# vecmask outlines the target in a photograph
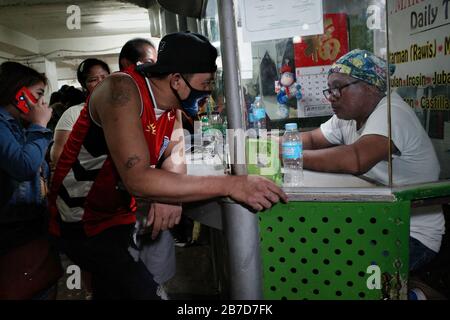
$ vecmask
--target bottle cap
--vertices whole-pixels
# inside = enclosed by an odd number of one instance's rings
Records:
[[[286,131],[290,131],[297,130],[298,128],[297,123],[286,123],[285,125],[285,129]]]
[[[206,116],[202,116],[201,118],[201,122],[204,123],[208,123],[209,121],[208,117]]]

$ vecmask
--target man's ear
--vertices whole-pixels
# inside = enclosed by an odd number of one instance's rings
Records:
[[[178,89],[181,83],[181,77],[180,73],[174,73],[170,75],[170,82],[171,86],[175,89]]]
[[[119,64],[121,68],[121,70],[123,70],[127,68],[133,64],[126,58],[121,58]]]

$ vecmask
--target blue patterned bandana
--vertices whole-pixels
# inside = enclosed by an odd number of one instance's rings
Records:
[[[377,87],[381,92],[386,92],[387,88],[387,74],[388,66],[390,75],[394,73],[395,69],[395,65],[388,65],[386,61],[365,50],[358,49],[354,49],[337,60],[331,67],[328,74],[335,73],[341,73],[346,74],[352,77],[366,82]]]

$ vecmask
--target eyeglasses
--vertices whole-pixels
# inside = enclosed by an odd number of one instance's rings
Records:
[[[212,79],[213,80],[207,80],[202,83],[202,86],[205,87],[210,88],[210,90],[214,88],[215,88],[216,84],[216,80]]]
[[[215,87],[216,83],[215,79],[209,79],[211,80],[206,80],[201,83],[202,89],[202,90],[207,91],[212,91]],[[185,82],[191,90],[199,90],[197,89],[193,88],[187,79],[181,73],[180,75],[181,77]]]
[[[323,90],[323,93],[326,99],[329,101],[332,95],[336,98],[340,98],[341,96],[341,90],[344,88],[357,83],[361,81],[362,80],[356,80],[356,81],[349,83],[346,84],[339,87],[330,88]]]

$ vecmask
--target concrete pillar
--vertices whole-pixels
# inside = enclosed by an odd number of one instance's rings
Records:
[[[199,21],[195,18],[192,18],[188,17],[187,20],[187,27],[189,31],[198,33],[198,26],[197,21]]]
[[[150,33],[152,37],[156,37],[161,38],[162,36],[162,29],[161,8],[158,3],[154,3],[148,7],[149,18],[150,24]]]
[[[49,60],[45,58],[40,59],[36,60],[29,63],[23,63],[34,69],[41,73],[44,73],[48,80],[48,85],[45,94],[45,99],[48,103],[51,93],[59,89],[58,84],[58,75],[56,66],[56,62]]]
[[[58,90],[58,75],[57,71],[56,62],[45,59],[44,61],[45,73],[45,74],[48,79],[48,90],[50,94],[53,92]]]
[[[178,31],[185,31],[189,30],[188,27],[187,20],[188,19],[184,16],[177,15],[178,23]]]
[[[202,30],[199,27],[199,21],[197,18],[187,17],[189,16],[174,13],[168,9],[166,9],[156,2],[154,1],[148,5],[149,16],[150,22],[150,32],[153,37],[158,37],[162,38],[163,36],[169,33],[188,30],[192,32],[198,32]],[[197,7],[201,4],[195,2]],[[182,8],[184,6],[187,4],[183,4]]]
[[[163,9],[161,9],[161,18],[162,36],[163,36],[170,33],[177,32],[178,30],[177,16],[175,14]]]

